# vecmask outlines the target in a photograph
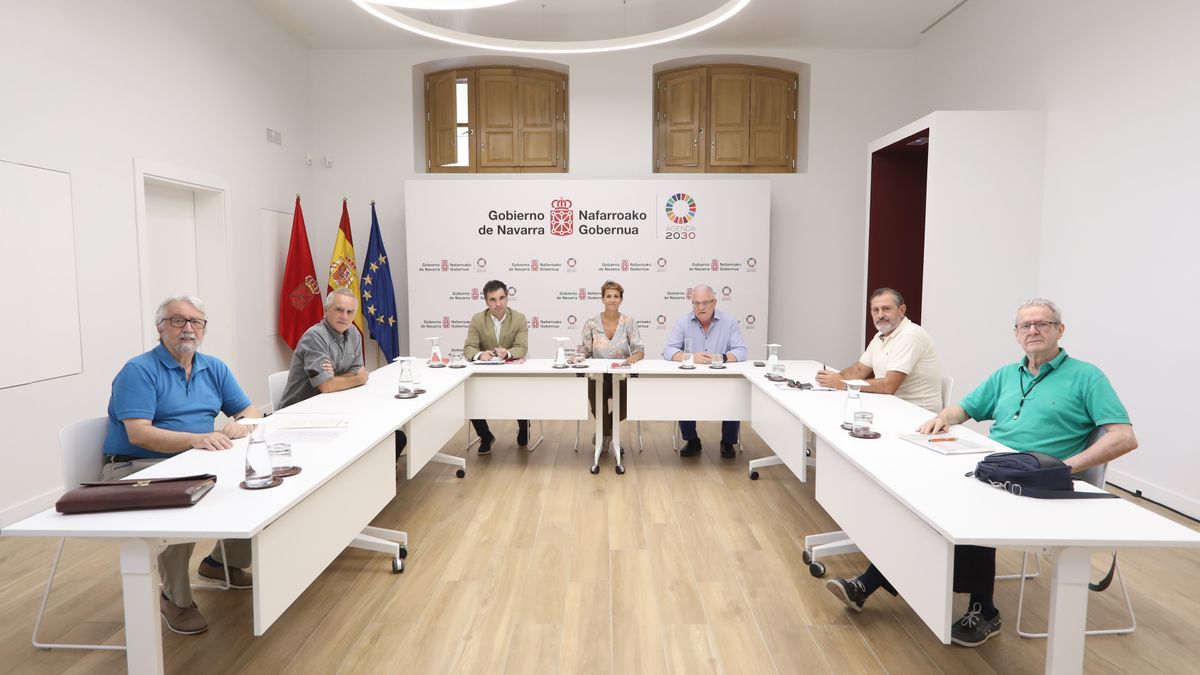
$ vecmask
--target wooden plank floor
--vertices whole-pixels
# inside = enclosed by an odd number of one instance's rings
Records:
[[[616,476],[607,455],[598,476],[589,475],[590,453],[573,453],[575,423],[546,423],[546,441],[533,454],[514,447],[515,424],[495,423],[498,440],[491,457],[470,456],[467,478],[455,478],[451,467],[431,464],[414,482],[400,480],[398,496],[374,524],[409,531],[410,551],[406,573],[393,576],[386,556],[355,550],[345,551],[262,638],[253,638],[249,592],[197,592],[197,601],[212,626],[205,635],[186,637],[163,631],[167,672],[432,673],[1034,673],[1042,671],[1046,642],[1015,635],[1017,582],[997,582],[997,602],[1006,621],[1002,634],[977,650],[941,645],[903,600],[879,592],[860,615],[846,611],[800,563],[803,535],[835,528],[813,497],[813,485],[799,483],[784,467],[768,469],[756,483],[746,477],[746,460],[769,454],[748,426],[744,428],[745,452],[733,461],[717,456],[717,424],[700,424],[705,447],[702,457],[683,460],[672,451],[668,423],[644,424],[645,453],[632,448],[625,476]],[[1150,550],[1121,553],[1122,568],[1132,590],[1139,628],[1133,635],[1087,639],[1087,673],[1197,673],[1200,643],[1194,639],[1200,617],[1200,551]],[[0,537],[0,673],[121,673],[125,667],[122,653],[35,650],[28,640],[56,541]],[[59,641],[124,641],[116,545],[70,540],[51,602],[42,638]],[[1115,585],[1108,593],[1090,595],[1090,623],[1116,622],[1123,608]],[[1032,583],[1025,619],[1028,629],[1046,626],[1046,575]],[[865,566],[862,555],[830,559],[829,574],[851,575]],[[1019,569],[1019,554],[1001,553],[1001,571]],[[461,455],[465,434],[458,435],[449,450]],[[1141,502],[1198,530],[1197,524]],[[1094,577],[1099,578],[1102,556],[1096,555]]]

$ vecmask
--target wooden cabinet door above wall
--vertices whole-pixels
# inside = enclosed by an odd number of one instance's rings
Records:
[[[556,82],[545,77],[529,76],[519,76],[517,80],[518,118],[518,160],[521,167],[555,167],[558,161],[556,122],[558,115],[556,89]]]
[[[477,98],[479,127],[478,134],[478,159],[480,167],[517,167],[517,156],[518,106],[516,77],[509,71],[481,70],[477,71],[478,94]]]
[[[458,147],[457,104],[456,94],[457,78],[455,71],[447,71],[431,78],[428,86],[427,103],[429,110],[427,115],[428,125],[427,129],[430,160],[433,166],[446,167],[453,165],[457,162]]]
[[[798,75],[784,70],[736,65],[709,65],[658,73],[655,84],[654,167],[655,172],[794,172],[796,167]]]
[[[676,172],[696,172],[705,170],[706,143],[703,119],[706,113],[707,99],[706,94],[707,68],[696,68],[662,75],[657,86],[658,113],[655,128],[658,142],[656,170]]]
[[[426,74],[426,167],[431,172],[500,173],[565,172],[567,167],[566,74],[538,69],[499,67],[482,67]]]
[[[709,146],[708,165],[714,167],[731,166],[746,167],[750,160],[750,73],[741,68],[711,68],[709,76]]]
[[[792,158],[790,149],[794,144],[790,139],[789,127],[794,128],[789,122],[794,116],[794,102],[792,77],[756,72],[751,75],[750,92],[750,141],[749,164],[755,167],[769,167],[790,168]]]

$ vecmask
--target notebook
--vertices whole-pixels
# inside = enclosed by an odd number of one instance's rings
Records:
[[[994,449],[960,436],[946,433],[942,434],[928,435],[916,433],[901,433],[898,437],[909,442],[927,449],[946,455],[986,453],[993,452]]]

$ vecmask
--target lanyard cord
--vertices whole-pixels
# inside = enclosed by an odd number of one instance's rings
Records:
[[[1022,396],[1019,403],[1018,409],[1012,418],[1015,422],[1020,416],[1026,399],[1036,386],[1058,368],[1051,368],[1042,372],[1032,380],[1027,389],[1023,383],[1026,375],[1027,369],[1023,364],[1021,367],[1021,380],[1018,385],[1022,392]],[[1042,369],[1046,368],[1049,364],[1043,364]],[[1065,362],[1067,357],[1063,357]]]

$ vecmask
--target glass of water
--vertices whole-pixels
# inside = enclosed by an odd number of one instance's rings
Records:
[[[268,487],[273,481],[272,467],[268,447],[265,441],[265,431],[262,425],[256,425],[252,431],[248,440],[245,463],[245,487],[252,489]]]
[[[692,350],[692,340],[689,338],[685,338],[683,342],[683,359],[681,367],[689,369],[694,367],[694,360]]]
[[[852,433],[856,436],[870,436],[872,432],[871,426],[873,422],[873,413],[865,411],[858,411],[853,414]]]

